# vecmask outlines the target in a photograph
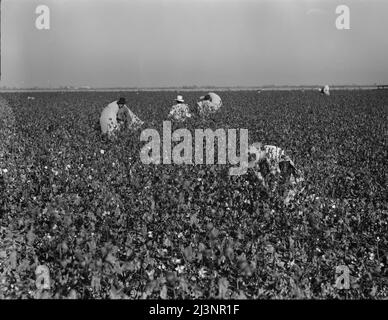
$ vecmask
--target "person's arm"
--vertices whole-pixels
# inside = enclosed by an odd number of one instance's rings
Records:
[[[172,107],[170,111],[168,116],[171,117],[173,117],[176,112],[176,105],[172,106]]]
[[[187,104],[186,107],[186,111],[185,109],[187,117],[190,117],[188,118],[192,117],[191,111],[189,106]]]
[[[130,128],[134,128],[133,125],[140,126],[144,124],[144,121],[143,121],[137,116],[127,107],[126,107],[128,114],[128,127]]]

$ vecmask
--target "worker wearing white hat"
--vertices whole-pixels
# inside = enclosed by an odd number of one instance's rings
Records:
[[[184,100],[182,95],[178,95],[176,99],[175,100],[176,104],[172,106],[170,113],[169,112],[169,117],[177,121],[183,121],[188,118],[191,118],[192,116],[188,105],[184,103]]]
[[[325,85],[324,87],[320,89],[320,92],[328,96],[330,95],[330,90],[329,85]]]
[[[198,112],[200,116],[206,116],[210,114],[214,113],[219,110],[222,106],[222,101],[220,97],[220,96],[213,92],[209,92],[207,95],[203,96],[200,97],[200,101],[196,103],[198,107]]]

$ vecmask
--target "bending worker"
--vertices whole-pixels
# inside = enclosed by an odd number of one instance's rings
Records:
[[[248,156],[249,161],[248,168],[251,168],[261,184],[266,188],[273,191],[278,187],[276,186],[286,183],[290,187],[286,195],[287,202],[294,196],[304,180],[302,172],[296,168],[295,164],[287,154],[279,147],[271,145],[265,145],[259,142],[255,142],[249,147]]]
[[[217,111],[222,107],[222,101],[220,97],[220,96],[213,92],[210,92],[204,96],[201,96],[199,102],[197,102],[199,116],[205,116],[209,114],[215,113]]]
[[[188,118],[191,118],[192,116],[188,105],[184,103],[184,99],[183,99],[182,95],[178,95],[176,99],[175,100],[176,104],[172,106],[171,110],[169,114],[169,118],[171,118],[177,121],[183,121]]]
[[[137,117],[126,105],[126,99],[121,97],[120,99],[109,104],[104,108],[100,117],[100,121],[101,133],[110,135],[113,134],[119,130],[125,128],[131,129],[135,129],[141,126],[144,122]]]

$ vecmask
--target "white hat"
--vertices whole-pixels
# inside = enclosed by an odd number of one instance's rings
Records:
[[[178,102],[182,102],[183,104],[184,100],[182,95],[178,95],[176,99],[174,100]]]

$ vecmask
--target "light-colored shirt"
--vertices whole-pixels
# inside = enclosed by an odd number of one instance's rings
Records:
[[[260,169],[260,164],[264,161],[269,169],[269,173],[274,176],[279,176],[282,172],[282,162],[287,162],[289,166],[293,168],[294,172],[290,177],[290,183],[297,183],[303,180],[301,173],[295,167],[294,163],[288,155],[280,148],[276,146],[270,145],[264,145],[260,143],[253,143],[249,148],[249,154],[254,156],[252,160],[249,161],[249,168],[252,168],[255,172],[256,176],[261,180],[265,180]]]
[[[222,106],[222,101],[220,97],[220,96],[213,92],[209,92],[208,95],[210,96],[211,100],[211,102],[220,107]]]
[[[330,94],[330,89],[328,85],[326,85],[322,88],[321,88],[320,92],[321,90],[321,94],[322,93],[329,96]]]
[[[192,116],[188,105],[183,103],[180,103],[173,105],[169,114],[169,118],[170,117],[178,121],[183,121],[187,118],[191,118]]]
[[[210,100],[204,100],[200,101],[197,103],[199,115],[201,116],[205,116],[209,114],[213,113],[220,109],[222,105],[222,100],[216,93],[210,92],[207,94],[210,96]]]

